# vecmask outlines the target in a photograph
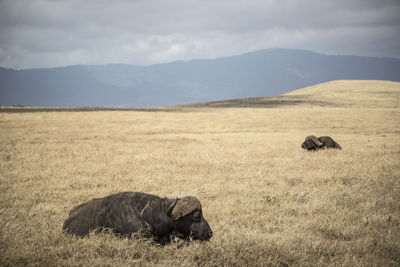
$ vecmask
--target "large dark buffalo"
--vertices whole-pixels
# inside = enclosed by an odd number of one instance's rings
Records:
[[[318,138],[314,136],[307,136],[305,140],[302,145],[302,148],[305,149],[310,150],[314,150],[330,148],[342,149],[340,145],[334,141],[331,137],[327,136],[323,136]]]
[[[153,237],[158,242],[162,244],[168,243],[176,236],[184,238],[188,240],[209,240],[212,236],[212,232],[209,225],[202,215],[202,209],[201,204],[197,198],[189,196],[178,199],[161,198],[157,196],[140,192],[121,192],[101,198],[96,198],[72,208],[69,216],[65,221],[63,225],[63,230],[67,232],[81,236],[88,234],[92,230],[106,228],[110,229],[114,232],[129,237],[136,234],[146,237]]]

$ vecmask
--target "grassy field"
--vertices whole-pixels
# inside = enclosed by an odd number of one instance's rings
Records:
[[[296,91],[279,97],[246,99],[136,111],[69,111],[14,112],[0,109],[0,202],[0,265],[105,266],[285,266],[289,265],[312,266],[400,266],[400,83],[373,81],[335,81]],[[101,234],[78,238],[62,233],[62,225],[71,207],[95,197],[100,197],[120,191],[142,191],[168,197],[194,195],[202,201],[204,214],[215,234],[209,242],[187,244],[180,240],[163,247],[146,240],[121,239],[109,234]],[[306,136],[312,134],[319,136],[330,134],[344,149],[308,152],[300,148]]]

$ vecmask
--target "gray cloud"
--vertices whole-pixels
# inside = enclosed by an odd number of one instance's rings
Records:
[[[358,0],[319,1],[315,0],[189,0],[139,0],[135,1],[123,0],[108,1],[104,0],[81,1],[77,0],[0,0],[0,65],[13,68],[47,67],[78,64],[104,64],[111,63],[150,64],[198,58],[212,58],[237,54],[272,47],[280,47],[306,49],[329,54],[353,54],[358,55],[400,57],[400,5],[398,1]]]

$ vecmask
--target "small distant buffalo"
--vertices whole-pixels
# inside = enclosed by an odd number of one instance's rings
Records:
[[[111,229],[113,232],[129,237],[136,234],[146,237],[153,237],[159,244],[165,244],[171,241],[175,236],[190,240],[209,240],[212,236],[212,231],[208,223],[204,218],[202,214],[202,207],[200,202],[197,198],[190,196],[175,199],[163,198],[153,195],[140,192],[121,192],[101,198],[96,198],[72,208],[69,216],[65,221],[63,225],[63,230],[70,233],[80,236],[87,235],[91,230],[98,229]]]
[[[316,150],[330,148],[342,149],[340,145],[334,141],[331,137],[327,136],[322,136],[318,138],[312,135],[313,136],[307,136],[305,140],[302,145],[303,150],[304,149],[311,150]]]

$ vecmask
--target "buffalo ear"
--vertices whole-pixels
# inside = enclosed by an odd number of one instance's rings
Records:
[[[171,217],[172,212],[175,206],[179,199],[177,197],[172,204],[167,208],[167,216],[170,217]]]
[[[313,136],[311,136],[307,137],[319,147],[324,143],[322,143],[320,142],[317,137]]]

